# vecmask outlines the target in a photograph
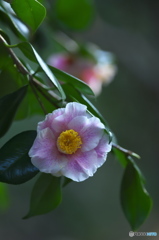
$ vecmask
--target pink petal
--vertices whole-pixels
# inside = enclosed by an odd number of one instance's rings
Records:
[[[55,118],[56,118],[64,113],[65,109],[64,108],[60,108],[58,109],[53,111],[53,112],[46,115],[45,120],[38,123],[38,127],[37,130],[39,130],[49,127],[47,128],[51,128],[53,131],[52,124],[53,122]]]
[[[104,126],[97,117],[93,117],[89,119],[88,118],[88,122],[86,126],[80,131],[79,135],[81,136],[83,144],[82,145],[81,150],[82,152],[89,151],[95,148],[98,144],[103,134],[104,130]]]
[[[113,144],[109,143],[109,137],[108,135],[104,133],[98,145],[95,149],[96,153],[97,153],[98,161],[98,167],[99,167],[106,161],[107,153],[111,151],[112,145]]]
[[[96,172],[97,168],[96,169],[97,155],[96,153],[93,149],[93,151],[83,153],[79,151],[77,154],[72,155],[69,157],[69,161],[66,167],[62,169],[62,174],[67,177],[72,179],[73,180],[78,182],[83,181],[94,174]]]
[[[29,155],[34,166],[36,166],[41,172],[50,173],[54,172],[59,172],[62,167],[66,164],[66,157],[62,155],[61,157],[61,155],[57,148],[56,144],[56,140],[52,132],[49,128],[46,128],[38,132],[37,138],[36,138],[32,147],[29,152]]]
[[[79,116],[86,116],[86,112],[87,108],[85,105],[75,102],[71,102],[72,103],[68,103],[66,106],[65,111],[65,117],[67,118],[67,122],[70,122],[74,117]]]
[[[85,116],[78,116],[74,118],[69,122],[68,127],[70,129],[72,129],[79,133],[82,129],[86,127],[88,123],[88,118]]]
[[[78,116],[87,116],[86,111],[86,106],[75,102],[72,103],[68,103],[66,106],[64,114],[61,115],[55,118],[54,119],[52,123],[52,127],[54,130],[55,131],[61,133],[61,132],[66,130],[69,129],[68,125],[71,120]]]

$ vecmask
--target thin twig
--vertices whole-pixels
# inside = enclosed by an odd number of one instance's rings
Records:
[[[3,43],[6,47],[13,60],[17,67],[20,72],[24,75],[30,75],[29,71],[25,68],[25,67],[20,61],[15,54],[12,49],[9,48],[5,45],[9,45],[8,44],[4,38],[3,38],[1,34],[0,37],[1,42],[3,42]]]
[[[112,146],[117,149],[121,151],[127,155],[133,156],[139,159],[140,159],[140,156],[139,155],[135,153],[120,146],[114,143],[112,143]]]

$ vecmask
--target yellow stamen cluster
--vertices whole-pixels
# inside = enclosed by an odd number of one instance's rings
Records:
[[[82,142],[81,138],[78,133],[78,132],[75,131],[71,129],[72,130],[67,130],[62,132],[59,136],[57,140],[57,146],[60,152],[67,154],[72,154],[76,152],[77,150],[77,149],[81,148]]]

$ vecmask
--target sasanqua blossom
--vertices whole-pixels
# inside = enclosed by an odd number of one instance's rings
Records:
[[[116,65],[113,62],[113,57],[111,53],[96,49],[92,48],[91,53],[94,57],[96,60],[96,62],[85,56],[73,55],[68,53],[64,53],[54,54],[49,57],[48,62],[49,64],[74,76],[80,79],[86,83],[88,84],[95,94],[95,95],[99,95],[102,89],[102,85],[108,85],[113,79],[116,73],[117,69]]]
[[[65,108],[60,108],[47,115],[44,121],[38,123],[37,132],[37,136],[34,142],[32,147],[29,152],[29,156],[31,157],[32,164],[36,166],[41,172],[49,173],[55,176],[64,176],[78,182],[82,181],[93,175],[96,171],[106,160],[107,154],[111,149],[111,143],[109,143],[109,138],[107,134],[104,130],[104,126],[98,118],[90,115],[87,111],[87,107],[79,103],[73,102],[67,104]]]

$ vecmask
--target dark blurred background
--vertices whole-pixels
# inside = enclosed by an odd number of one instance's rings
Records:
[[[105,117],[116,136],[120,145],[137,153],[141,156],[141,160],[136,160],[146,179],[146,187],[153,199],[153,209],[148,218],[138,231],[143,232],[157,232],[159,236],[159,199],[158,188],[159,176],[158,172],[159,164],[158,160],[159,150],[158,144],[159,124],[159,51],[158,47],[159,37],[159,1],[115,0],[95,0],[96,15],[91,25],[83,31],[78,31],[70,32],[72,36],[82,42],[86,41],[95,43],[102,49],[114,53],[116,57],[116,63],[118,67],[118,71],[116,76],[112,83],[108,86],[103,88],[102,94],[93,102]],[[120,204],[120,186],[123,173],[123,169],[113,155],[109,154],[107,161],[97,172],[93,177],[81,183],[70,183],[63,191],[63,203],[53,212],[43,216],[35,217],[25,220],[20,219],[27,213],[29,206],[30,193],[36,178],[22,185],[16,186],[9,186],[8,193],[11,198],[9,208],[5,210],[1,209],[0,220],[0,239],[11,240],[77,240],[111,240],[120,239],[124,240],[129,239],[129,235],[130,227],[122,211]],[[36,129],[37,121],[44,118],[37,116],[23,121],[15,122],[7,134],[3,139],[1,145],[7,141],[10,137],[22,131],[29,129]],[[55,46],[49,46],[43,55],[46,59],[49,53]]]

